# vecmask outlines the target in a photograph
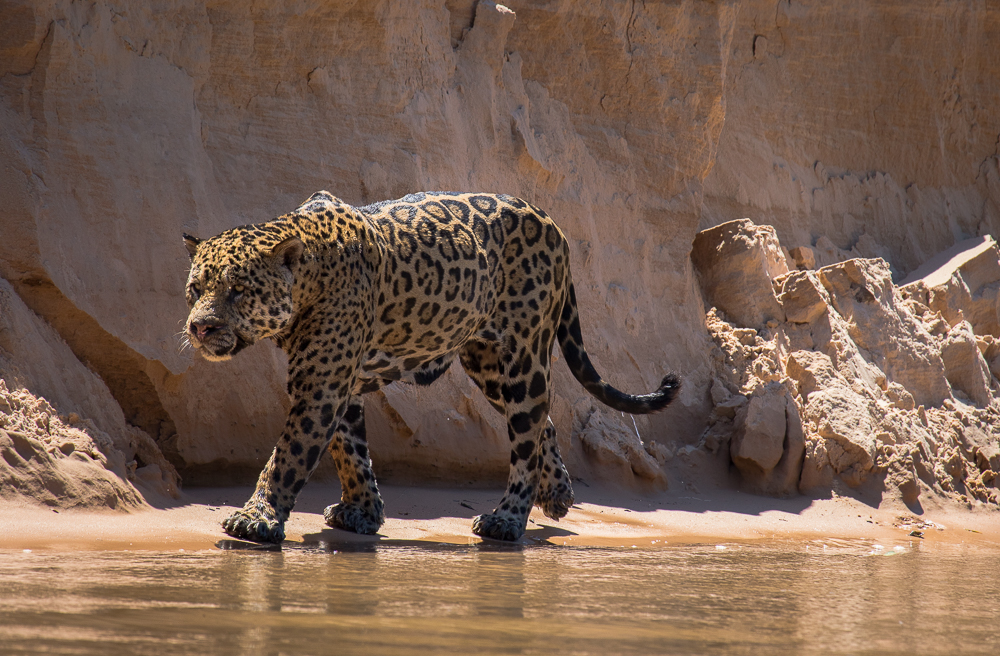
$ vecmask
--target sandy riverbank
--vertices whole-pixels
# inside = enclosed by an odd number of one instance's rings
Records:
[[[987,511],[928,510],[918,517],[903,510],[876,509],[848,497],[814,500],[803,497],[781,500],[725,491],[640,497],[592,489],[580,491],[577,504],[563,520],[555,523],[534,510],[523,543],[583,546],[651,546],[737,542],[852,540],[867,539],[880,542],[967,543],[1000,550],[1000,513]],[[233,488],[197,488],[186,491],[179,500],[161,508],[148,507],[130,512],[58,511],[39,506],[6,504],[0,507],[0,549],[125,550],[212,549],[228,538],[218,524],[235,508],[242,504],[252,490],[248,487]],[[482,541],[470,531],[472,516],[491,510],[499,495],[491,490],[383,486],[388,520],[377,536],[361,536],[325,526],[321,510],[340,495],[337,486],[320,484],[306,487],[286,527],[289,544],[325,544],[332,548],[368,543],[386,544],[421,541],[468,545]]]

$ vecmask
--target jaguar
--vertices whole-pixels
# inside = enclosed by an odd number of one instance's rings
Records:
[[[482,537],[513,542],[523,536],[533,505],[553,520],[563,518],[575,501],[571,480],[558,450],[555,427],[549,417],[553,344],[557,342],[570,371],[590,394],[613,409],[638,415],[664,409],[680,389],[679,377],[668,372],[657,390],[640,396],[623,393],[600,377],[584,347],[567,238],[544,211],[514,196],[479,193],[425,192],[358,208],[322,190],[293,211],[265,223],[240,226],[204,240],[182,235],[192,262],[185,292],[189,310],[184,333],[193,348],[210,361],[227,360],[260,340],[271,339],[288,355],[287,391],[292,402],[284,428],[247,504],[223,521],[223,529],[233,537],[260,542],[282,542],[285,524],[299,493],[327,449],[335,461],[342,490],[341,500],[323,511],[327,525],[364,534],[376,534],[386,519],[366,439],[363,396],[395,381],[429,386],[457,359],[494,408],[505,417],[511,447],[507,489],[493,512],[474,517],[472,531]]]

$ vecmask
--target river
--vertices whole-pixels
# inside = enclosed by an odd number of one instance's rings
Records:
[[[1000,552],[972,544],[925,545],[910,539],[882,544],[867,540],[672,545],[614,548],[482,544],[463,546],[417,542],[338,547],[325,543],[287,544],[280,550],[246,549],[242,543],[222,541],[216,548],[197,552],[0,550],[0,654],[366,654],[721,654],[996,654],[1000,646]]]

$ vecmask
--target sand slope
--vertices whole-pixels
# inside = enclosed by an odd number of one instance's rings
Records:
[[[632,547],[735,542],[800,541],[820,545],[840,540],[862,540],[886,547],[917,542],[972,543],[1000,550],[1000,523],[992,512],[930,511],[918,519],[905,510],[880,510],[848,498],[775,500],[738,493],[640,496],[592,490],[558,523],[533,511],[526,535],[516,544]],[[9,528],[0,535],[0,549],[123,549],[162,550],[222,548],[253,548],[253,544],[230,540],[218,523],[248,497],[251,488],[201,488],[184,493],[176,506],[163,509],[146,508],[126,514],[77,510],[57,511],[32,505],[5,505],[0,508],[0,523]],[[288,546],[321,544],[333,549],[364,544],[404,544],[412,540],[475,545],[483,540],[470,531],[472,516],[490,510],[499,498],[499,491],[435,488],[383,487],[388,520],[377,536],[362,536],[325,526],[321,509],[340,494],[336,487],[312,484],[303,491],[301,500],[286,526]],[[923,537],[910,536],[916,529]]]

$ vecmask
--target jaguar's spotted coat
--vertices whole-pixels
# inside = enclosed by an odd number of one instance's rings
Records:
[[[522,536],[533,503],[555,520],[564,516],[574,501],[570,480],[559,454],[553,425],[548,421],[551,348],[557,338],[570,370],[591,394],[609,406],[630,413],[650,413],[667,406],[680,386],[675,376],[667,375],[658,391],[644,396],[626,395],[601,380],[583,346],[565,236],[544,212],[505,194],[422,193],[355,209],[326,192],[317,192],[295,211],[263,224],[238,227],[203,241],[184,235],[192,262],[187,288],[187,336],[194,347],[210,360],[225,360],[261,338],[273,338],[289,357],[288,391],[293,403],[283,432],[249,502],[222,524],[230,535],[258,541],[282,541],[284,523],[323,450],[329,448],[337,466],[342,487],[342,501],[325,509],[328,524],[362,533],[376,533],[385,519],[366,443],[362,395],[395,380],[427,385],[440,376],[456,356],[495,408],[506,416],[511,447],[510,472],[506,493],[493,513],[476,516],[472,530],[480,536],[512,541]]]

